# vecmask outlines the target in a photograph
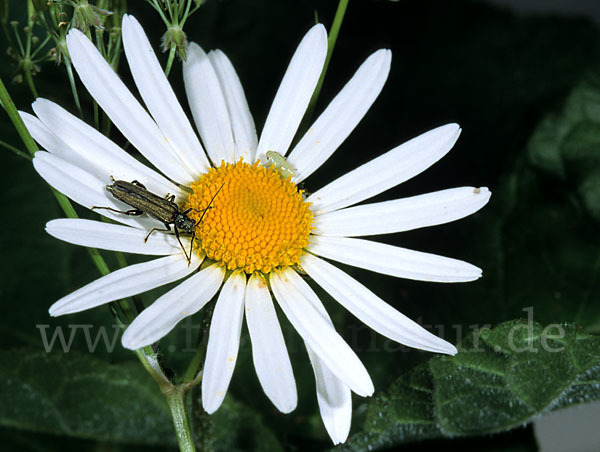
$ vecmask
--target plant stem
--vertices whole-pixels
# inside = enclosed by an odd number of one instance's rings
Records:
[[[35,87],[35,84],[33,80],[32,74],[30,70],[26,70],[28,71],[25,71],[25,78],[26,80],[31,93],[34,98],[34,99],[38,97],[38,95],[37,91]]]
[[[172,45],[170,49],[167,64],[165,70],[165,76],[168,77],[171,70],[172,64],[173,63],[176,51],[176,46]]]
[[[198,347],[184,374],[182,382],[183,385],[193,385],[198,383],[200,370],[206,354],[206,348],[208,341],[208,335],[210,324],[216,301],[213,299],[205,308],[201,324]]]
[[[10,145],[10,144],[0,140],[0,146],[6,148],[20,157],[24,158],[30,161],[32,160],[32,157],[28,154],[23,151],[22,151],[14,146]]]
[[[18,112],[16,107],[9,94],[1,78],[0,79],[0,103],[4,108],[14,126],[29,152],[33,156],[35,152],[37,152],[38,148],[28,131],[23,121]]]
[[[81,119],[84,120],[83,112],[81,107],[79,98],[77,90],[74,76],[71,63],[69,59],[65,57],[65,66],[66,70],[74,100]]]
[[[171,391],[165,393],[165,395],[172,417],[180,452],[196,452],[188,419],[185,403],[185,391],[180,387],[173,387]]]
[[[339,0],[338,6],[336,12],[331,28],[328,39],[328,49],[323,69],[310,101],[299,129],[299,134],[296,136],[303,136],[308,127],[313,115],[323,84],[328,67],[337,39],[349,1],[350,0]]]

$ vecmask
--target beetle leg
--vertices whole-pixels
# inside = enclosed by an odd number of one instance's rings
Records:
[[[134,180],[131,182],[134,186],[135,185],[141,188],[146,189],[146,188],[143,184],[136,180]]]
[[[117,213],[124,214],[131,216],[138,216],[143,214],[144,212],[138,209],[132,209],[125,211],[120,211],[116,209],[109,207],[105,207],[93,206],[92,205],[91,210],[96,210],[103,209],[112,211]]]
[[[193,245],[195,237],[195,227],[194,227],[191,238],[190,243],[190,248],[188,262],[188,267],[191,263],[191,258],[193,250]]]
[[[165,199],[166,199],[170,202],[174,202],[175,198],[175,195],[172,195],[168,193],[165,197]]]
[[[178,229],[175,225],[174,227],[175,235],[181,247],[188,262],[188,267],[191,263],[191,251],[190,249],[190,254],[189,257],[186,251],[185,248],[182,243],[179,234]]]
[[[156,227],[150,230],[144,239],[144,243],[146,243],[150,235],[155,231],[168,232],[171,230],[169,225],[165,223],[165,225],[166,229],[161,229]],[[178,230],[175,227],[175,231],[176,231]],[[177,232],[176,233],[177,236]]]

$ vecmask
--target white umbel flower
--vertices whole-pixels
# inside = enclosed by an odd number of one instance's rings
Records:
[[[364,365],[336,331],[322,303],[297,270],[301,268],[330,295],[372,329],[409,347],[454,355],[456,348],[407,318],[327,259],[393,276],[432,282],[463,282],[480,278],[480,269],[462,261],[355,238],[410,230],[454,221],[479,210],[491,197],[487,188],[461,187],[403,199],[350,207],[414,177],[439,160],[452,148],[460,133],[459,125],[449,124],[423,134],[344,175],[305,198],[296,186],[323,164],[351,133],[381,91],[390,70],[391,51],[377,50],[362,65],[293,149],[289,149],[323,68],[327,47],[327,34],[322,24],[312,27],[299,44],[277,92],[259,140],[239,78],[225,54],[218,50],[206,54],[197,44],[190,44],[184,70],[185,87],[200,141],[175,96],[140,24],[132,16],[123,16],[123,47],[145,109],[108,65],[87,37],[75,29],[69,32],[66,44],[81,81],[124,136],[157,170],[140,163],[100,133],[49,100],[37,99],[33,105],[34,115],[21,113],[30,132],[44,150],[35,154],[34,167],[49,184],[83,207],[106,206],[119,210],[128,209],[105,190],[112,179],[141,182],[154,194],[172,194],[181,206],[203,209],[221,186],[222,190],[198,227],[190,264],[173,234],[156,232],[143,242],[148,230],[162,225],[149,216],[128,216],[106,210],[97,211],[119,224],[79,219],[59,219],[48,222],[47,231],[57,238],[77,245],[160,257],[117,270],[58,300],[49,310],[53,316],[77,312],[140,293],[188,277],[145,309],[125,331],[121,343],[132,350],[162,339],[182,318],[194,314],[218,293],[210,328],[202,386],[202,404],[209,414],[218,409],[224,399],[235,365],[244,316],[249,330],[255,369],[264,391],[277,408],[286,414],[297,406],[296,382],[271,295],[306,344],[315,375],[318,401],[324,424],[334,443],[345,442],[351,425],[351,391],[362,396],[372,395],[373,385]],[[269,150],[286,157],[294,175],[285,179],[265,157]],[[211,264],[199,270],[205,258]],[[191,238],[182,237],[187,247]]]

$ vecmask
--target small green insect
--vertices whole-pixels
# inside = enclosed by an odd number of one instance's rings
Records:
[[[293,167],[287,162],[286,158],[279,153],[275,151],[267,151],[266,154],[267,159],[275,168],[279,172],[282,177],[286,179],[295,176],[295,171]]]
[[[212,198],[207,208],[201,210],[202,214],[198,222],[188,217],[188,213],[195,209],[191,208],[182,211],[174,201],[175,195],[167,194],[164,198],[147,190],[145,186],[136,180],[130,182],[113,179],[113,184],[107,185],[106,189],[118,200],[134,208],[126,211],[121,211],[108,207],[99,207],[93,206],[92,209],[104,209],[123,214],[134,216],[146,214],[161,221],[167,229],[152,228],[144,238],[145,243],[154,231],[170,232],[172,224],[177,239],[188,261],[188,266],[191,262],[192,249],[195,236],[195,229],[197,224],[201,223],[204,216],[211,206],[215,198],[223,187],[222,185]],[[191,234],[190,250],[188,255],[180,239],[180,233]]]

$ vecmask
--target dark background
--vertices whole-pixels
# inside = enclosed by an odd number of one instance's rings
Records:
[[[570,93],[584,81],[594,79],[600,59],[600,34],[591,17],[553,14],[519,15],[479,1],[350,1],[316,112],[321,111],[369,54],[382,47],[393,51],[392,67],[387,84],[367,116],[329,161],[305,182],[309,192],[404,141],[447,122],[458,122],[464,130],[453,151],[422,175],[375,198],[384,200],[465,185],[490,187],[492,202],[478,214],[448,225],[376,238],[388,243],[466,260],[484,269],[483,278],[475,283],[450,285],[399,280],[351,268],[345,269],[406,315],[427,325],[450,342],[457,343],[472,329],[526,316],[523,308],[532,307],[537,322],[578,322],[590,332],[600,332],[598,211],[589,196],[589,172],[599,169],[598,157],[571,164],[562,157],[554,163],[567,169],[555,172],[539,142],[531,139],[560,127]],[[37,325],[93,324],[111,326],[112,318],[105,308],[56,319],[48,317],[47,309],[55,300],[99,276],[85,250],[54,240],[43,231],[46,221],[63,216],[46,185],[27,161],[7,152],[0,152],[2,212],[0,291],[0,346],[5,352],[18,350],[17,364],[43,349]],[[210,1],[185,24],[188,38],[208,49],[219,48],[226,52],[238,71],[259,131],[291,54],[304,33],[314,22],[315,13],[328,29],[335,13],[336,1]],[[299,392],[299,406],[291,415],[280,415],[263,395],[253,370],[246,330],[230,390],[231,396],[248,410],[248,419],[260,419],[280,445],[289,450],[322,450],[331,446],[318,417],[312,372],[300,340],[284,322]],[[399,375],[431,355],[406,350],[370,331],[321,293],[339,331],[356,350],[373,377],[376,391],[384,390]],[[32,427],[13,418],[6,399],[0,418],[6,450],[135,450],[130,441],[106,436],[70,439],[63,434],[31,433]],[[524,428],[492,437],[445,440],[402,447],[419,451],[433,445],[448,450],[536,450],[531,428]],[[39,94],[75,111],[63,68],[47,63],[35,78]],[[165,28],[155,12],[142,0],[130,1],[129,10],[141,22],[157,50]],[[165,353],[176,370],[191,357],[181,351],[184,334],[181,330],[166,339],[175,351]],[[136,360],[118,344],[112,354],[99,347],[92,358],[118,364]],[[24,85],[9,85],[9,90],[19,108],[30,112],[31,96]],[[245,439],[236,444],[241,449],[260,449],[242,429],[253,429],[253,421],[228,425]],[[0,124],[1,140],[23,147],[5,115]],[[368,400],[355,397],[353,432],[359,432]],[[185,100],[179,61],[169,75],[180,100]],[[77,335],[70,356],[90,356],[82,335]],[[14,70],[3,56],[0,73],[5,83],[11,80]],[[168,438],[154,446],[134,446],[142,450],[166,450]],[[133,87],[124,59],[119,74]],[[144,296],[147,304],[166,289]],[[53,408],[40,403],[35,416]],[[216,430],[228,432],[217,420]]]

